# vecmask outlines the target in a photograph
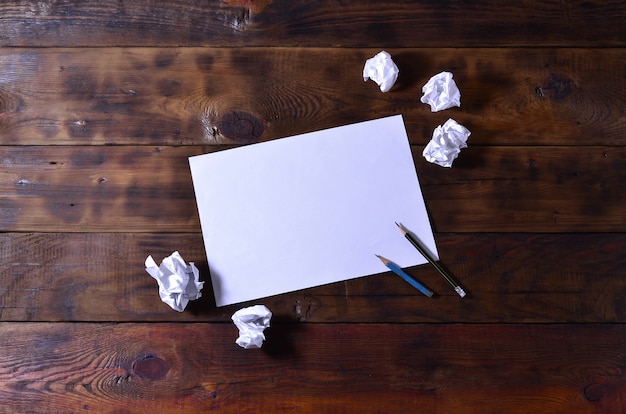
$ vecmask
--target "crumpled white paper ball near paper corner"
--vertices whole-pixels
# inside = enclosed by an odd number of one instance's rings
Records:
[[[429,104],[432,112],[436,112],[454,107],[460,107],[460,100],[461,94],[453,78],[453,74],[449,72],[444,71],[431,77],[427,83],[422,88],[423,95],[420,102]]]
[[[264,305],[255,305],[238,310],[233,314],[231,318],[239,330],[239,336],[235,342],[244,349],[250,349],[261,348],[265,338],[264,331],[270,324],[270,320],[272,316],[272,312]]]
[[[190,300],[194,300],[202,297],[201,293],[204,283],[199,281],[199,271],[192,261],[188,266],[177,250],[169,256],[163,259],[159,267],[151,256],[148,256],[145,262],[145,269],[157,282],[159,289],[159,294],[162,301],[178,312],[182,312],[185,308]]]
[[[385,51],[381,51],[373,57],[369,59],[367,59],[363,70],[363,77],[365,82],[370,79],[378,84],[381,92],[387,92],[392,88],[396,81],[399,73],[399,69],[393,61],[390,54]]]
[[[423,151],[423,155],[427,161],[445,167],[451,167],[453,162],[458,156],[462,148],[468,147],[466,143],[471,133],[468,129],[456,122],[453,118],[449,118],[443,125],[439,125],[433,132],[432,138]]]

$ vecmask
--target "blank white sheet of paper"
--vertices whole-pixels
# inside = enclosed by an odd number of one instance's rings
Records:
[[[389,271],[374,254],[379,254],[404,268],[427,262],[402,235],[395,223],[401,223],[418,238],[437,260],[438,255],[417,176],[402,115],[388,117],[191,157],[189,161],[209,268],[217,307]]]

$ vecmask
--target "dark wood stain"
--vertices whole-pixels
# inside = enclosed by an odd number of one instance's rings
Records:
[[[104,114],[117,114],[132,115],[137,107],[141,106],[143,100],[132,99],[128,99],[104,98],[100,97],[93,100],[90,106],[91,110]],[[134,93],[125,93],[124,95],[134,96]]]
[[[177,58],[178,54],[177,52],[162,52],[158,54],[157,54],[154,60],[154,65],[158,68],[167,68],[171,66]]]
[[[98,83],[93,72],[89,69],[80,67],[72,67],[70,68],[66,68],[63,72],[63,84],[66,96],[84,100],[90,100],[94,98],[98,90]]]
[[[50,120],[42,120],[39,124],[39,128],[44,137],[48,139],[51,139],[59,134],[61,130],[60,124],[56,121]]]
[[[270,57],[257,51],[249,52],[246,50],[233,49],[230,54],[230,66],[251,78],[270,79],[277,74],[275,74],[276,61]],[[261,86],[260,82],[257,86]]]
[[[102,165],[106,160],[106,154],[101,151],[83,150],[75,150],[70,154],[69,159],[70,163],[75,166],[79,166],[96,167]]]
[[[173,79],[162,79],[158,84],[158,90],[161,95],[168,97],[176,96],[180,93],[182,85],[180,81]]]
[[[205,54],[203,55],[199,55],[196,59],[196,63],[199,69],[203,72],[210,72],[212,69],[215,61],[215,57],[213,55],[209,54]]]
[[[60,219],[64,223],[68,225],[81,223],[84,217],[86,206],[84,202],[80,200],[83,198],[77,195],[72,195],[72,198],[65,198],[61,200],[54,198],[46,201],[46,208],[51,216],[56,219]]]

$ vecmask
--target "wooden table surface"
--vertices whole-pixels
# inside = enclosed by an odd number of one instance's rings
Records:
[[[626,39],[626,3],[619,1],[482,1],[142,0],[28,1],[6,0],[0,6],[0,413],[168,413],[213,411],[227,413],[626,413]],[[394,114],[403,114],[442,262],[470,292],[462,301],[428,265],[407,270],[440,294],[429,300],[390,272],[227,307],[215,307],[187,157]],[[155,281],[143,270],[147,254],[159,260],[175,250],[198,265],[205,283],[204,296],[179,314],[160,301]],[[426,162],[421,153],[435,127],[451,117],[472,130],[468,146],[450,170]],[[229,319],[234,311],[252,303],[264,303],[275,313],[262,350],[243,350],[235,344],[237,329]],[[452,72],[462,92],[461,107],[435,113],[419,101],[424,82],[443,69]],[[361,77],[364,61],[381,50],[389,51],[401,70],[397,85],[386,95]]]

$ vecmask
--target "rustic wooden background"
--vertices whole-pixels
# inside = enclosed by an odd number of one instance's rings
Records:
[[[626,32],[626,3],[619,1],[481,1],[144,0],[6,0],[0,6],[0,413],[280,412],[309,413],[626,413]],[[263,299],[275,315],[263,350],[243,350],[234,343],[238,333],[229,316],[243,305],[215,308],[209,281],[202,297],[179,315],[159,300],[156,284],[142,267],[148,253],[158,260],[177,249],[209,279],[187,158],[194,155],[399,113],[404,115],[416,165],[443,263],[471,293],[463,301],[426,265],[408,270],[440,294],[431,301],[390,273]],[[427,163],[420,155],[434,128],[451,116],[473,131],[468,146],[450,170]],[[442,70],[452,71],[462,93],[462,107],[435,113],[419,101],[423,83]],[[364,61],[382,49],[389,51],[400,68],[400,78],[392,91],[383,95],[374,83],[361,80]]]

